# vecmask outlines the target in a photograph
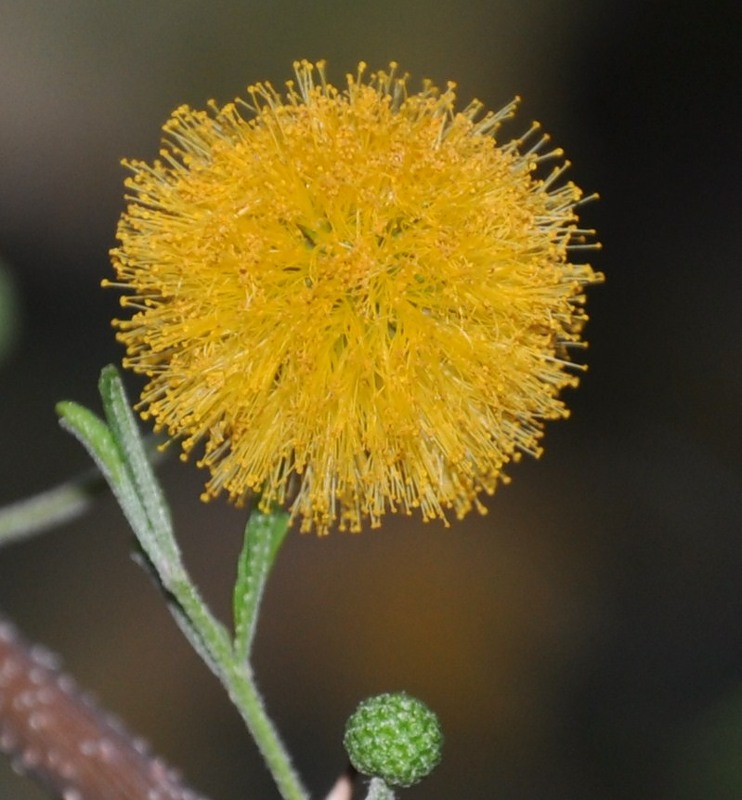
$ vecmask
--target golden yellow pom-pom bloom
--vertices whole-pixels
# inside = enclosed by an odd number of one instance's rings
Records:
[[[414,94],[394,68],[367,76],[363,63],[342,90],[327,83],[323,63],[300,62],[284,96],[265,83],[248,88],[248,98],[206,112],[180,107],[165,125],[161,157],[151,165],[131,160],[127,207],[118,227],[120,246],[111,253],[123,304],[133,316],[113,322],[128,352],[124,365],[149,378],[138,408],[181,442],[185,454],[203,442],[200,462],[211,471],[204,498],[225,492],[237,503],[258,492],[263,506],[288,503],[303,528],[325,533],[334,522],[357,531],[365,518],[375,527],[385,512],[420,509],[423,519],[463,516],[503,479],[503,467],[524,452],[537,455],[544,420],[567,416],[559,390],[576,382],[566,351],[581,342],[583,288],[601,277],[586,264],[570,263],[570,250],[588,247],[592,231],[580,230],[575,212],[582,192],[561,180],[566,164],[550,169],[540,163],[561,158],[561,151],[543,152],[546,139],[534,124],[523,137],[500,145],[495,139],[502,122],[513,115],[515,104],[486,115],[477,101],[456,112],[453,83],[441,91],[428,81]]]

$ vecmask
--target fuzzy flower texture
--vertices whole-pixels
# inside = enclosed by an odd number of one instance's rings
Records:
[[[592,232],[578,227],[579,188],[563,180],[562,150],[545,151],[546,138],[535,123],[520,138],[501,144],[496,138],[502,122],[514,115],[515,101],[496,113],[485,113],[477,100],[456,112],[454,83],[441,90],[427,80],[415,94],[395,67],[369,75],[362,63],[341,90],[327,82],[323,63],[302,62],[283,95],[266,82],[248,88],[248,97],[204,112],[180,106],[165,125],[162,151],[153,165],[129,160],[128,205],[118,227],[119,246],[111,253],[123,304],[132,317],[113,321],[127,352],[124,365],[148,378],[138,409],[182,444],[184,458],[198,445],[201,465],[211,472],[203,499],[225,493],[237,504],[258,493],[262,507],[287,504],[303,530],[359,529],[365,520],[376,527],[386,512],[419,510],[424,520],[465,514],[504,479],[503,468],[524,453],[539,455],[543,421],[568,416],[559,391],[577,383],[567,351],[582,344],[584,287],[602,278],[587,263],[571,263],[572,252],[592,247]]]

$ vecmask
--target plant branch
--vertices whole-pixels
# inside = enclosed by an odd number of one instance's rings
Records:
[[[0,509],[0,546],[25,539],[77,518],[86,512],[92,503],[94,496],[107,488],[105,482],[97,471],[91,471],[76,480],[70,481],[33,497],[24,499]]]
[[[77,687],[73,679],[59,670],[57,659],[41,647],[29,645],[10,622],[0,614],[0,751],[11,757],[17,770],[32,777],[56,795],[71,800],[206,800],[203,796],[186,787],[175,772],[160,758],[150,754],[144,742],[128,733],[120,722],[100,708]]]
[[[76,437],[89,452],[117,499],[136,537],[144,556],[139,562],[153,574],[165,594],[169,608],[181,630],[197,652],[226,688],[260,750],[284,800],[306,800],[309,796],[274,725],[267,714],[248,659],[259,607],[268,574],[288,529],[289,515],[279,511],[268,514],[253,512],[246,528],[246,541],[240,558],[234,597],[236,640],[212,614],[189,576],[174,534],[170,509],[153,471],[136,421],[115,366],[102,369],[99,385],[105,420],[79,404],[67,401],[57,405],[61,425]]]

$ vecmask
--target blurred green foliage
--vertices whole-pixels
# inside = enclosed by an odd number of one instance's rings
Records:
[[[18,293],[11,273],[7,266],[0,261],[0,365],[2,365],[11,354],[18,340],[20,325],[20,318]]]

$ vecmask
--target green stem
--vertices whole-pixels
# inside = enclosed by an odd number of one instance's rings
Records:
[[[261,753],[275,781],[284,800],[306,800],[309,796],[293,766],[285,746],[267,713],[252,671],[248,663],[234,664],[227,678],[227,688],[232,701],[238,709]]]
[[[211,614],[187,575],[183,573],[170,585],[170,590],[199,638],[208,656],[205,660],[221,680],[259,749],[275,781],[284,800],[306,800],[309,796],[293,766],[287,750],[267,713],[249,662],[242,660],[234,650],[225,629]]]
[[[0,509],[0,546],[36,535],[80,516],[90,507],[94,495],[106,488],[105,482],[97,472],[92,472],[76,480],[68,482],[29,498],[18,501]]]
[[[88,511],[96,498],[107,490],[107,481],[99,470],[90,470],[51,489],[45,490],[33,496],[22,499],[0,508],[0,547],[38,535],[78,518]],[[162,460],[162,454],[156,447],[157,437],[151,437],[144,441],[150,458],[154,462]]]
[[[370,781],[368,792],[365,800],[395,800],[395,795],[391,788],[380,778],[375,777]]]
[[[170,609],[185,634],[198,653],[218,678],[226,685],[226,677],[234,657],[230,638],[225,628],[211,613],[182,564],[175,579],[162,587],[171,595],[175,602],[170,602]]]

